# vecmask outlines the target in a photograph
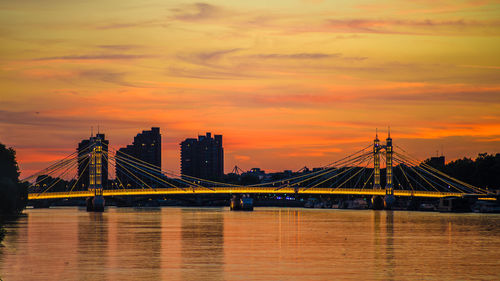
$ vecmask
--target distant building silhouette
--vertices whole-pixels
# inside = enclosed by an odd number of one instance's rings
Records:
[[[102,177],[101,182],[103,187],[107,187],[108,183],[108,149],[109,141],[105,139],[105,134],[98,133],[95,137],[92,135],[89,139],[83,140],[79,143],[77,148],[78,154],[78,174],[80,178],[75,188],[79,190],[83,189],[84,190],[88,189],[90,183],[89,174],[89,157],[82,157],[85,155],[90,153],[90,145],[99,138],[104,145],[102,147],[104,156],[106,156],[102,158],[102,171],[101,173]]]
[[[115,166],[116,172],[116,176],[122,184],[126,185],[129,184],[134,186],[143,185],[142,181],[149,185],[153,185],[155,184],[151,177],[144,174],[135,169],[134,166],[140,166],[140,168],[160,178],[161,174],[158,170],[161,170],[161,139],[160,128],[156,127],[152,127],[151,130],[145,130],[135,136],[132,144],[122,148],[117,151],[117,157]],[[145,167],[148,165],[143,162],[153,165],[155,167]],[[131,175],[132,172],[135,176]]]
[[[443,170],[445,166],[445,157],[443,156],[439,156],[435,157],[430,157],[432,158],[428,159],[427,164],[429,164],[431,166],[440,170]]]
[[[213,139],[210,132],[203,136],[198,136],[198,139],[193,138],[189,138],[180,143],[181,149],[181,172],[183,175],[187,175],[205,179],[221,179],[224,174],[224,158],[222,142],[222,135],[214,135]]]

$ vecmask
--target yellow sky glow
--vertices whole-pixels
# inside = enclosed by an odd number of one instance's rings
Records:
[[[25,176],[72,152],[80,140],[89,136],[91,126],[103,128],[113,147],[118,148],[130,143],[135,134],[152,126],[161,126],[163,137],[163,166],[170,170],[179,171],[179,144],[183,139],[207,132],[224,135],[226,173],[236,164],[245,169],[256,167],[271,171],[321,166],[370,144],[377,126],[383,137],[389,124],[395,142],[423,160],[442,149],[449,160],[484,152],[499,152],[500,138],[500,2],[496,1],[297,1],[216,1],[204,2],[166,1],[32,1],[0,1],[0,141],[17,149],[22,172]]]

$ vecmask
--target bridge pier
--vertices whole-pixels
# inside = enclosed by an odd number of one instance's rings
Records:
[[[105,201],[103,196],[101,195],[95,195],[97,196],[87,198],[86,203],[88,212],[102,212],[104,211]]]
[[[378,195],[373,195],[371,199],[371,206],[373,210],[380,210],[384,209],[384,199],[383,197]]]
[[[372,196],[371,201],[371,205],[373,210],[380,210],[384,209],[387,210],[391,210],[396,200],[395,196],[391,193],[389,192],[384,196],[376,195]]]
[[[243,195],[237,194],[239,195],[233,195],[230,201],[230,210],[233,211],[253,211],[254,207],[253,200],[249,195]]]

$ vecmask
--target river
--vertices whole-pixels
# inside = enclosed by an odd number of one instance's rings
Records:
[[[27,209],[26,216],[5,226],[8,233],[0,248],[0,279],[5,281],[16,280],[416,280],[493,280],[500,280],[500,215],[435,213],[394,211],[270,208],[258,208],[253,212],[232,212],[227,208],[109,208],[103,213],[88,213],[83,209],[69,208]]]

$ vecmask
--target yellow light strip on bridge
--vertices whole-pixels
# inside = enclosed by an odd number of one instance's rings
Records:
[[[126,189],[106,190],[102,191],[104,196],[164,195],[200,194],[234,194],[245,193],[254,194],[258,193],[267,194],[295,194],[297,189],[291,188],[284,188],[277,190],[276,187],[216,187],[212,190],[201,188],[193,187],[184,189],[176,188],[168,188],[152,190],[150,189]],[[301,194],[336,195],[352,195],[371,196],[375,195],[384,196],[386,193],[385,189],[354,189],[346,188],[342,189],[328,188],[310,188],[305,190],[298,189],[296,193]],[[394,190],[394,195],[404,197],[421,197],[438,198],[454,196],[459,197],[466,195],[471,195],[476,196],[480,194],[469,194],[449,192],[423,191],[399,190]],[[55,192],[40,194],[28,194],[28,200],[54,199],[81,198],[90,197],[94,195],[92,191],[79,191],[77,192]]]

